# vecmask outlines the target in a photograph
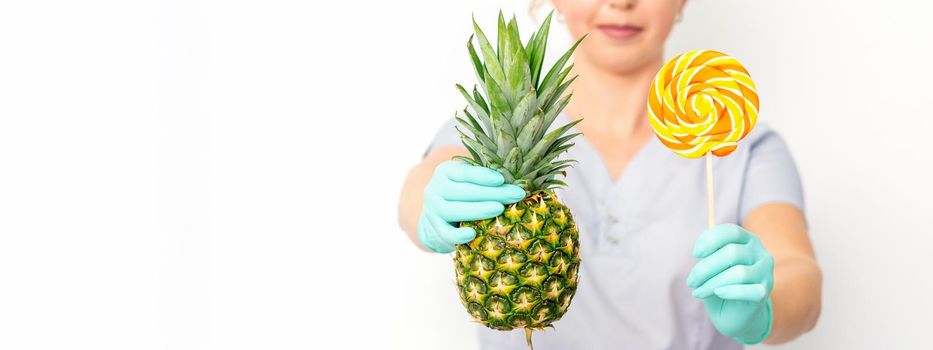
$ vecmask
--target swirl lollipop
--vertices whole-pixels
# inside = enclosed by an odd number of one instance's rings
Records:
[[[707,159],[707,180],[710,228],[714,225],[712,178],[712,155],[723,157],[733,152],[739,143],[751,130],[757,121],[759,101],[755,86],[747,71],[736,59],[717,51],[705,50],[697,50],[684,53],[667,62],[657,74],[649,92],[647,106],[650,125],[661,142],[678,155],[689,158],[698,158],[705,155]]]

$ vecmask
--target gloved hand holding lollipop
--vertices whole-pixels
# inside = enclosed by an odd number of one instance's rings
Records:
[[[773,284],[774,260],[755,235],[736,225],[715,225],[712,177],[712,156],[726,157],[737,148],[738,142],[749,133],[757,121],[759,101],[755,86],[745,68],[735,59],[719,52],[707,50],[697,50],[682,54],[669,61],[660,69],[649,91],[648,106],[649,121],[659,140],[676,154],[689,158],[706,157],[709,227],[696,241],[693,254],[702,260],[695,265],[687,280],[687,285],[692,288],[694,297],[702,299],[716,328],[722,333],[746,344],[760,343],[769,335],[773,319],[770,295]]]

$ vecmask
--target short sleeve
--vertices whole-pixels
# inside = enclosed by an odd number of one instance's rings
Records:
[[[457,146],[462,147],[462,142],[455,127],[457,122],[454,118],[450,118],[436,132],[431,142],[426,149],[421,158],[424,158],[434,149],[447,146]]]
[[[764,127],[763,133],[751,143],[742,192],[740,199],[740,216],[742,220],[754,209],[765,204],[777,202],[793,205],[804,212],[804,199],[802,185],[795,163],[782,137],[777,133]]]

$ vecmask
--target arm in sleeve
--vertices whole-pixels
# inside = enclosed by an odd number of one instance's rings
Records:
[[[433,150],[442,147],[448,146],[463,147],[463,145],[459,135],[455,128],[457,124],[456,119],[450,118],[437,130],[431,142],[423,153],[422,158],[425,158]]]
[[[779,202],[792,205],[804,212],[804,201],[802,185],[795,163],[782,137],[771,129],[766,129],[762,136],[752,141],[740,202],[740,218],[744,219],[752,211],[759,206],[770,203]]]

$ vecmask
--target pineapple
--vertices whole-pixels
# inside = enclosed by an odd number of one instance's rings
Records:
[[[475,86],[471,94],[460,85],[455,85],[469,105],[457,119],[461,140],[472,157],[455,157],[470,164],[491,168],[501,172],[506,182],[525,188],[526,198],[507,207],[501,216],[486,220],[459,223],[460,227],[473,227],[478,234],[473,241],[457,246],[454,256],[457,285],[462,303],[474,320],[496,330],[524,329],[528,343],[531,347],[531,331],[550,326],[566,312],[574,295],[578,281],[577,274],[580,265],[578,231],[568,208],[559,202],[552,189],[567,185],[556,176],[566,176],[565,169],[573,165],[574,160],[555,160],[574,144],[569,142],[580,133],[566,134],[579,120],[561,126],[548,133],[549,127],[569,101],[571,94],[561,95],[576,77],[566,79],[573,65],[564,67],[583,36],[553,65],[542,79],[541,74],[551,17],[550,13],[536,33],[522,46],[515,17],[507,23],[499,12],[497,48],[493,47],[474,20],[474,36],[470,37],[467,46],[482,92]],[[478,43],[479,54],[472,43],[475,35]]]

